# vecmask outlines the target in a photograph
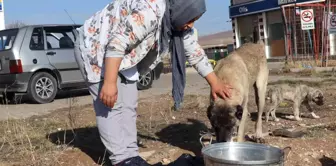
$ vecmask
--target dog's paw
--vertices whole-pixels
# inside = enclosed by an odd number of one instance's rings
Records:
[[[285,116],[285,118],[292,120],[294,119],[294,116],[292,115],[288,115],[290,116]]]
[[[302,121],[302,118],[293,116],[294,115],[289,115],[291,116],[285,116],[285,118],[292,120],[298,121]]]
[[[302,121],[302,118],[298,117],[293,118],[297,121]]]
[[[266,141],[264,137],[265,136],[270,134],[268,133],[264,133],[260,136],[258,136],[250,134],[245,136],[245,138],[247,141],[256,142],[254,143],[259,143],[263,144],[267,142]]]
[[[321,117],[317,115],[313,112],[312,114],[311,112],[312,117],[315,119],[319,119]]]
[[[266,143],[266,140],[262,137],[253,136],[251,137],[251,141],[253,141],[253,142],[262,144]]]

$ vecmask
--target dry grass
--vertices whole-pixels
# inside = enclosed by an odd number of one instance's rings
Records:
[[[328,131],[335,132],[336,130],[336,123],[332,123],[330,124],[319,126],[313,127],[308,129],[307,134],[305,137],[312,138],[321,137],[325,137],[326,133],[326,131]]]
[[[55,147],[51,142],[46,139],[46,133],[61,129],[62,123],[58,121],[58,122],[51,119],[47,120],[9,120],[0,122],[0,126],[2,126],[0,132],[2,136],[1,141],[0,158],[2,162],[1,164],[12,164],[17,163],[19,166],[23,158],[27,165],[45,166],[51,163],[58,163],[58,155],[64,149]]]
[[[321,81],[312,81],[296,80],[281,80],[273,82],[268,83],[268,85],[272,85],[285,84],[294,85],[303,84],[314,87],[322,87],[335,85],[336,81],[336,79],[330,78],[328,79],[324,79]]]
[[[288,62],[286,67],[289,68],[307,68],[322,67],[322,63],[319,59],[319,61],[311,60],[301,60],[299,61],[292,61]],[[336,67],[336,60],[328,60],[327,65],[329,67]]]
[[[0,134],[0,165],[30,166],[41,166],[62,165],[63,161],[61,159],[62,155],[68,150],[73,148],[70,146],[76,138],[77,133],[73,130],[79,127],[88,127],[91,125],[83,126],[77,125],[78,118],[78,114],[73,112],[74,109],[80,109],[75,105],[77,99],[73,98],[69,100],[69,107],[58,113],[62,113],[63,114],[55,116],[52,114],[44,116],[36,116],[25,119],[9,119],[5,121],[0,121],[0,127],[1,125]],[[60,132],[63,131],[63,135],[53,136],[53,141],[50,140],[50,134]],[[71,140],[69,140],[69,134],[72,135]]]
[[[68,108],[56,111],[48,115],[31,117],[27,119],[0,121],[0,166],[4,165],[29,166],[47,166],[58,165],[73,166],[78,165],[80,166],[93,165],[104,162],[106,151],[101,143],[95,123],[95,117],[91,106],[77,106],[75,98],[70,99]],[[185,96],[185,102],[182,112],[177,112],[171,111],[172,102],[170,95],[166,95],[156,96],[139,102],[137,127],[138,125],[138,135],[143,143],[141,148],[146,150],[153,149],[157,152],[152,158],[153,163],[159,161],[163,158],[169,158],[173,161],[179,154],[188,151],[200,155],[199,132],[209,130],[209,122],[206,116],[205,108],[208,101],[208,96],[189,95]],[[327,131],[323,128],[312,128],[307,136],[310,139],[301,140],[289,139],[281,143],[280,147],[286,146],[301,147],[303,143],[308,143],[307,147],[312,148],[308,144],[310,140],[319,141],[320,136],[323,134],[328,141],[335,139],[330,131],[335,131],[335,125],[327,127]],[[330,109],[327,104],[318,114],[327,118],[321,120],[334,122],[335,112],[324,111]],[[305,83],[315,86],[334,84],[335,80],[328,79],[323,83],[285,80],[284,82],[291,84]],[[295,122],[282,120],[280,126],[297,126],[301,123],[317,123],[319,120],[307,119],[302,122]],[[301,152],[308,150],[297,151],[294,156],[290,158],[291,162],[297,164],[296,160]],[[334,150],[327,147],[324,153],[332,156]],[[179,147],[178,148],[183,149],[172,156],[171,149]],[[277,143],[281,142],[282,138],[270,138],[269,140]],[[252,131],[254,124],[250,122],[247,131]],[[80,159],[81,155],[90,156],[91,158],[82,160]],[[334,103],[335,99],[327,98],[330,103]],[[254,110],[254,103],[251,102],[250,110]],[[315,146],[327,145],[323,142]],[[82,163],[90,160],[94,162],[88,163]],[[272,129],[279,126],[271,126]],[[316,164],[319,161],[314,160]],[[290,107],[286,105],[285,108]]]

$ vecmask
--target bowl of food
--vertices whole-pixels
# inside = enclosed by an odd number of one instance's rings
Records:
[[[211,144],[207,146],[203,147],[202,152],[204,158],[204,162],[205,166],[240,166],[244,165],[257,166],[283,166],[285,159],[285,153],[288,149],[288,153],[291,149],[289,146],[283,149],[267,145],[254,143],[242,142],[226,142],[224,143],[219,143]]]

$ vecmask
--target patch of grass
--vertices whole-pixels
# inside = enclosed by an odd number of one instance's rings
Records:
[[[294,61],[290,61],[286,64],[288,68],[304,68],[305,66],[316,67],[322,67],[322,62],[320,61],[316,61],[312,59],[304,59],[300,60],[296,60],[294,64]],[[336,66],[336,60],[328,60],[327,65],[327,66],[332,67],[332,66]]]
[[[76,134],[74,130],[80,127],[84,128],[91,124],[87,124],[81,126],[76,124],[80,119],[79,114],[74,111],[75,109],[84,111],[84,110],[73,105],[75,101],[71,100],[68,108],[56,111],[53,113],[43,116],[35,116],[25,119],[9,119],[5,121],[0,121],[0,165],[30,166],[47,166],[62,165],[62,154],[70,148]],[[52,133],[62,132],[65,133],[56,137],[52,137],[58,141],[52,142],[50,136]],[[70,141],[67,137],[71,134]]]
[[[329,124],[331,125],[323,126],[319,126],[307,129],[307,133],[305,137],[311,138],[315,138],[324,137],[327,133],[329,131],[335,132],[336,130],[336,124]]]
[[[30,120],[13,120],[1,121],[0,124],[1,127],[0,132],[1,137],[0,160],[4,162],[17,163],[26,163],[26,165],[48,165],[52,162],[56,164],[58,161],[57,155],[54,155],[56,151],[61,152],[53,144],[46,139],[46,133],[65,127],[61,122],[58,122],[51,119],[41,120]]]
[[[334,85],[336,83],[336,79],[331,78],[329,79],[323,79],[321,82],[317,81],[312,81],[296,80],[281,80],[273,82],[268,83],[268,85],[272,85],[285,84],[296,86],[295,85],[303,84],[314,87],[320,87],[328,85]]]

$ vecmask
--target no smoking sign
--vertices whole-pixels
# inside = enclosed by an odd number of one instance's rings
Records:
[[[332,34],[336,33],[336,15],[332,14],[330,16],[329,14],[329,19],[328,23],[329,21],[328,27],[329,33]]]
[[[313,9],[308,9],[304,10],[301,10],[300,12],[301,24],[302,30],[308,30],[315,29],[314,20],[314,13]]]

